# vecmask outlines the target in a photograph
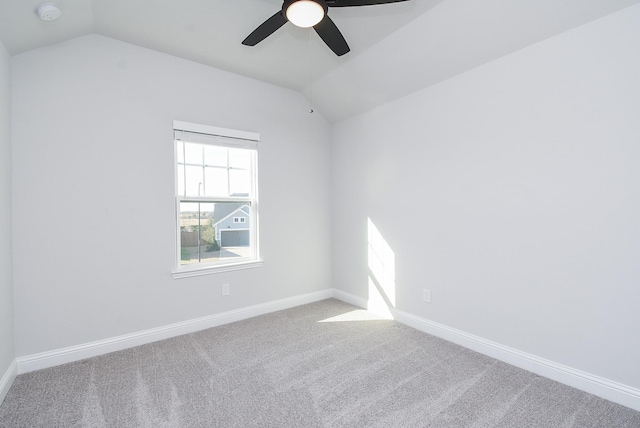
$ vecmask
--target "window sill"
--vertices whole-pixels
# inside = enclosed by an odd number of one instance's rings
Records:
[[[200,276],[232,271],[261,267],[265,261],[261,260],[254,260],[252,261],[229,264],[209,266],[204,266],[193,268],[183,268],[172,271],[172,275],[173,279],[177,279]]]

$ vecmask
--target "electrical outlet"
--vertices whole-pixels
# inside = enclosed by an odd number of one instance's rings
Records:
[[[427,289],[423,289],[423,298],[424,302],[431,303],[431,290]]]
[[[222,284],[222,296],[226,296],[230,295],[230,284],[226,283],[228,284]]]

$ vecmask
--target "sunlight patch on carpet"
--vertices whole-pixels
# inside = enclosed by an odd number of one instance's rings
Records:
[[[391,315],[373,313],[367,310],[361,309],[360,310],[356,310],[332,317],[319,321],[317,321],[321,323],[332,322],[341,322],[364,321],[391,320]]]

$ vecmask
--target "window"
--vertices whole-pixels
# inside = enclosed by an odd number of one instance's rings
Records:
[[[174,278],[259,266],[257,223],[257,145],[259,134],[176,121],[174,121],[174,135],[176,159],[176,192],[177,244],[176,269],[173,274]]]

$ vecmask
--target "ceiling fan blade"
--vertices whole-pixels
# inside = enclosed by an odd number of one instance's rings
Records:
[[[325,15],[324,19],[319,23],[314,26],[314,28],[317,33],[327,45],[336,55],[341,56],[349,52],[350,49],[346,41],[337,27],[328,15]]]
[[[246,37],[242,44],[249,46],[254,46],[276,31],[288,21],[284,15],[282,11],[279,11],[272,16],[255,29],[250,35]]]
[[[406,1],[408,0],[326,0],[328,7],[341,7],[364,6],[386,4]]]

